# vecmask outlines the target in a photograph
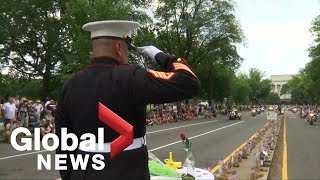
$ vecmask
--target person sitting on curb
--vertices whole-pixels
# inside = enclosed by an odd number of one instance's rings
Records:
[[[51,129],[51,132],[54,133],[55,133],[54,122],[54,118],[52,114],[52,111],[51,110],[47,110],[45,117],[46,121],[48,122]]]
[[[50,126],[50,122],[45,119],[42,119],[42,124],[40,128],[41,138],[42,139],[46,134],[51,133],[52,130]]]
[[[146,124],[149,126],[154,124],[153,119],[153,114],[152,113],[148,115],[146,120]]]
[[[11,135],[14,130],[19,127],[19,124],[17,120],[15,119],[17,118],[13,118],[9,121],[11,122],[7,124],[5,128],[5,136],[8,143],[11,143]]]

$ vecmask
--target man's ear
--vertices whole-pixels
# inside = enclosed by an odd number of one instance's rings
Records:
[[[114,46],[114,51],[117,56],[121,56],[122,54],[121,50],[122,46],[121,48],[121,42],[119,41],[117,41]]]

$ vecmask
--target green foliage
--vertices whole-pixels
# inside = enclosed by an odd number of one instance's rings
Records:
[[[39,94],[43,97],[49,95],[49,85],[52,78],[58,73],[59,63],[64,58],[67,51],[66,47],[68,42],[65,31],[66,24],[60,20],[59,14],[59,10],[63,8],[65,4],[54,1],[29,0],[23,1],[13,0],[11,1],[5,1],[1,3],[0,16],[0,21],[2,32],[4,35],[2,39],[1,44],[3,47],[0,52],[0,63],[4,66],[8,66],[18,74],[23,75],[24,77],[36,79],[42,79],[42,93]]]
[[[248,83],[250,87],[251,90],[249,95],[249,99],[251,103],[256,104],[259,102],[260,102],[266,98],[269,94],[271,90],[272,85],[271,84],[271,80],[265,79],[264,80],[262,79],[264,76],[263,72],[262,72],[257,69],[253,68],[249,70]]]
[[[144,13],[135,11],[132,1],[98,0],[78,0],[56,1],[50,0],[46,1],[36,0],[29,0],[23,1],[13,0],[2,2],[0,8],[0,37],[1,41],[0,50],[0,68],[7,66],[14,70],[18,74],[34,79],[40,79],[42,88],[40,95],[44,98],[50,95],[56,97],[64,81],[69,78],[71,74],[86,66],[90,61],[90,40],[89,33],[82,30],[82,25],[88,22],[92,21],[113,19],[134,20],[139,20],[143,23],[145,18]],[[140,1],[145,3],[148,1]]]
[[[25,89],[28,85],[20,83],[21,88],[16,88],[15,82],[25,82],[30,82],[30,87],[37,87],[34,92],[43,97],[57,97],[60,89],[65,81],[72,74],[80,70],[90,63],[91,55],[91,46],[89,33],[82,30],[82,25],[92,21],[117,19],[138,21],[142,26],[134,36],[134,41],[137,46],[146,45],[154,45],[165,51],[178,56],[186,58],[199,77],[202,83],[202,91],[201,98],[221,102],[233,94],[234,73],[239,67],[242,60],[237,51],[235,43],[241,43],[244,37],[239,24],[234,15],[234,4],[230,1],[217,1],[203,0],[199,1],[187,0],[180,1],[160,0],[152,15],[146,14],[142,8],[151,9],[153,1],[147,0],[136,1],[128,0],[117,1],[113,0],[77,0],[55,1],[27,0],[23,1],[14,0],[10,1],[4,1],[0,7],[0,69],[7,65],[14,70],[15,75],[9,78],[11,83],[6,83],[11,92],[33,96],[31,90]],[[133,53],[130,57],[130,62],[142,65],[147,68],[158,68],[156,64],[137,54]],[[239,102],[245,101],[242,97],[234,97]],[[247,86],[245,85],[236,91],[247,90]]]
[[[199,1],[187,0],[179,1],[161,0],[155,11],[155,25],[143,31],[154,33],[151,37],[156,37],[151,43],[156,45],[163,50],[184,58],[188,61],[191,66],[197,73],[202,84],[202,90],[201,97],[209,101],[214,100],[221,103],[225,97],[229,97],[231,92],[232,77],[235,71],[239,66],[242,60],[238,54],[234,44],[242,42],[244,38],[239,24],[233,14],[234,8],[234,4],[228,1],[215,1],[205,0]],[[148,33],[144,34],[151,39]]]
[[[276,93],[269,93],[265,100],[265,104],[280,104],[281,102],[279,95]]]
[[[311,32],[315,38],[314,43],[309,50],[309,57],[312,58],[310,62],[306,64],[305,68],[300,71],[298,75],[297,75],[285,85],[281,93],[291,92],[291,97],[292,103],[305,104],[320,104],[320,90],[319,86],[320,82],[320,16],[317,16],[314,20],[312,24]]]
[[[238,104],[262,104],[266,103],[267,100],[270,99],[270,95],[273,96],[270,93],[271,89],[271,80],[267,79],[263,79],[264,75],[260,70],[254,68],[249,70],[249,74],[240,73],[238,76],[234,76],[232,87],[231,96],[233,103]]]
[[[251,87],[250,87],[248,82],[248,78],[245,74],[241,74],[237,77],[234,77],[233,84],[232,92],[232,96],[234,103],[239,104],[249,104],[249,96],[251,91]]]
[[[9,96],[24,96],[28,98],[35,99],[36,99],[40,98],[41,92],[41,82],[40,80],[36,80],[24,78],[20,77],[21,78],[13,77],[15,76],[8,74],[10,75],[0,75],[0,98],[3,98]]]

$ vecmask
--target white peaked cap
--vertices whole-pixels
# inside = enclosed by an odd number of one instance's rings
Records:
[[[132,21],[114,20],[109,20],[107,21],[100,21],[92,22],[85,24],[82,28],[83,30],[91,32],[91,38],[105,36],[114,37],[125,38],[129,37],[130,39],[133,31],[139,27],[140,27],[140,23]]]

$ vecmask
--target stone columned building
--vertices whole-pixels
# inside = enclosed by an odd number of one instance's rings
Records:
[[[281,92],[282,86],[288,82],[290,80],[291,80],[294,75],[271,75],[270,78],[272,82],[272,88],[271,92],[273,92],[277,93],[280,97],[280,99],[286,100],[287,98],[287,100],[291,98],[291,94],[284,94],[280,96]]]

